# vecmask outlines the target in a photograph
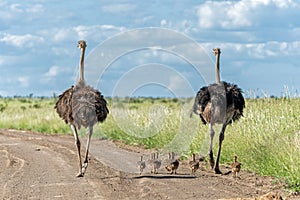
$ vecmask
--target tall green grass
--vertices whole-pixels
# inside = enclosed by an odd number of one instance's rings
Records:
[[[2,98],[0,101],[0,128],[7,128],[21,130],[27,130],[45,133],[59,133],[66,134],[70,132],[69,128],[65,124],[62,120],[60,120],[54,109],[55,101],[54,99],[40,98]]]
[[[243,118],[228,127],[226,131],[222,150],[221,163],[232,162],[233,155],[238,155],[239,159],[243,164],[243,169],[247,169],[262,175],[269,175],[285,180],[290,188],[296,191],[300,192],[300,99],[280,98],[268,98],[264,99],[247,99]],[[95,126],[94,137],[116,139],[132,145],[142,145],[147,148],[155,148],[167,151],[176,151],[188,156],[193,152],[204,154],[208,153],[209,139],[207,126],[202,125],[198,116],[194,115],[190,119],[190,113],[193,99],[185,99],[126,98],[122,99],[108,99],[110,114],[103,124]],[[52,98],[19,98],[7,99],[0,99],[0,128],[9,128],[56,134],[71,134],[70,128],[60,119],[53,108],[56,100]],[[85,130],[79,131],[83,135]],[[217,144],[213,150],[217,151]],[[219,140],[216,135],[215,141]]]

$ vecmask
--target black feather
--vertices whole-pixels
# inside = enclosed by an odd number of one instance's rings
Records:
[[[198,92],[195,98],[195,101],[193,107],[193,112],[199,115],[201,119],[204,124],[208,123],[213,119],[207,119],[207,116],[213,116],[217,115],[214,113],[218,112],[218,117],[220,120],[215,119],[215,122],[221,122],[226,117],[226,113],[231,109],[234,108],[234,113],[231,119],[226,119],[228,124],[239,119],[243,114],[243,110],[245,107],[245,102],[244,98],[242,94],[242,90],[236,85],[225,82],[221,82],[220,84],[213,83],[208,86],[202,87]],[[208,104],[211,104],[211,108],[209,111],[209,115],[205,115],[204,111]]]

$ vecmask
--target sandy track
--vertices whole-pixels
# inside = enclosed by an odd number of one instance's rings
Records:
[[[279,185],[272,185],[273,180],[266,177],[259,177],[252,173],[246,172],[242,172],[239,179],[234,179],[231,175],[225,176],[215,175],[211,170],[204,167],[202,171],[198,171],[196,176],[191,176],[188,168],[184,162],[179,166],[178,175],[168,175],[164,169],[160,169],[160,174],[154,176],[147,172],[140,176],[137,172],[135,164],[139,157],[138,151],[146,153],[143,149],[134,149],[131,151],[120,148],[111,141],[103,140],[93,140],[91,144],[91,155],[89,165],[84,178],[76,178],[77,168],[77,161],[76,150],[72,136],[53,136],[20,131],[0,130],[0,199],[118,199],[210,199],[233,198],[241,197],[246,198],[255,197],[273,191],[278,192],[282,192],[282,187]]]

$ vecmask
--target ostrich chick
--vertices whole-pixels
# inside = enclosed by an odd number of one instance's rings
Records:
[[[234,162],[231,164],[232,172],[234,173],[234,177],[236,178],[239,171],[240,171],[241,167],[241,162],[240,164],[237,160],[237,156],[235,154],[234,158]]]
[[[161,160],[158,159],[158,152],[154,153],[153,154],[154,158],[153,163],[153,170],[152,168],[151,173],[158,174],[158,170],[161,166]]]
[[[193,152],[192,159],[189,163],[189,165],[192,171],[192,174],[196,174],[195,173],[199,168],[199,161],[196,161],[195,156],[195,155]]]
[[[174,157],[174,153],[172,152],[173,153],[169,153],[169,162],[165,167],[167,170],[168,172],[169,170],[170,174],[174,174],[172,173],[176,174],[176,172],[179,166],[179,162],[177,158],[176,160]]]
[[[143,161],[143,156],[141,156],[140,159],[141,160],[137,162],[137,166],[140,171],[140,173],[141,175],[144,169],[145,169],[146,165],[145,161]]]

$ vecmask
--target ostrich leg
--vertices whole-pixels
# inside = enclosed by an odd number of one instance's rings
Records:
[[[213,141],[215,133],[213,129],[213,127],[211,123],[209,123],[208,126],[209,126],[210,142],[209,158],[210,164],[213,170],[214,166],[214,162],[213,151]]]
[[[82,164],[80,152],[80,146],[81,148],[80,140],[79,140],[77,131],[76,127],[72,124],[70,126],[73,132],[75,140],[75,144],[77,148],[78,156],[79,171],[77,175],[77,177],[82,177],[83,175],[81,165],[82,167]]]
[[[219,137],[219,147],[217,156],[216,161],[214,168],[216,174],[222,174],[222,173],[219,168],[219,162],[220,158],[221,150],[222,143],[224,139],[224,135],[227,124],[224,123],[222,126],[222,127]]]
[[[88,135],[86,149],[84,162],[82,166],[82,174],[83,176],[88,165],[88,157],[90,142],[93,131],[93,126],[90,126],[88,130],[88,134],[87,132]]]

